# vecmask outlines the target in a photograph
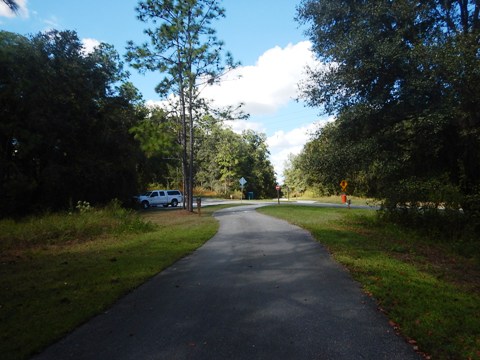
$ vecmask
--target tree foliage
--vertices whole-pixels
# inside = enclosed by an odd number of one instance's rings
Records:
[[[196,147],[196,185],[229,196],[232,192],[240,190],[239,179],[243,177],[247,180],[244,192],[253,192],[256,198],[265,198],[274,196],[275,178],[274,169],[268,157],[269,153],[265,135],[251,130],[245,131],[241,134],[236,133],[211,116],[206,116],[202,122],[202,126],[198,128]]]
[[[175,117],[179,120],[181,126],[182,164],[184,179],[184,186],[188,210],[193,211],[194,139],[196,124],[203,114],[201,110],[204,103],[200,96],[201,88],[218,80],[227,67],[232,69],[235,65],[229,53],[223,54],[223,43],[217,39],[215,30],[212,26],[212,22],[225,16],[225,10],[219,4],[219,0],[148,0],[140,1],[137,7],[138,19],[150,26],[144,33],[150,38],[150,42],[139,45],[129,42],[127,58],[133,66],[142,71],[159,71],[164,77],[155,90],[164,98],[171,100],[173,94],[174,100]]]
[[[305,174],[302,170],[300,166],[300,162],[302,159],[300,155],[290,154],[287,159],[284,163],[284,170],[285,184],[288,188],[291,193],[294,197],[302,195],[307,189],[309,181],[305,178]],[[314,183],[316,181],[310,181],[310,183]],[[306,173],[309,175],[311,173]]]
[[[128,82],[118,54],[110,45],[102,44],[91,53],[86,54],[75,32],[69,31],[51,31],[28,37],[6,32],[0,32],[0,177],[0,215],[23,214],[36,209],[57,209],[66,208],[80,199],[94,203],[107,201],[115,197],[126,200],[137,190],[137,180],[136,171],[138,147],[129,130],[143,116],[136,89]]]
[[[480,199],[480,47],[480,5],[479,1],[401,0],[396,1],[320,0],[304,0],[298,8],[297,19],[310,27],[307,33],[313,44],[313,49],[324,66],[309,69],[309,79],[301,84],[302,95],[309,105],[323,108],[328,113],[337,115],[337,121],[319,132],[314,140],[306,146],[302,155],[303,169],[309,173],[310,183],[316,181],[324,185],[337,184],[343,178],[347,178],[356,191],[386,200],[385,205],[393,209],[399,205],[408,206],[429,202],[463,208],[467,213],[475,207],[473,199]]]
[[[275,176],[273,166],[268,158],[269,154],[265,135],[251,130],[245,131],[241,134],[236,133],[213,115],[205,115],[198,123],[195,129],[194,160],[194,186],[226,197],[240,190],[239,179],[244,176],[248,181],[244,192],[253,192],[256,198],[264,198],[274,196]],[[150,114],[130,130],[134,135],[145,155],[144,161],[140,162],[137,168],[142,183],[160,185],[170,188],[178,188],[182,185],[181,166],[181,130],[177,119],[160,108],[150,108]]]

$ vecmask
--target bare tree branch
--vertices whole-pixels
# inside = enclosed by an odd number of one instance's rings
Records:
[[[18,2],[14,0],[2,0],[10,9],[13,12],[17,14],[18,14],[20,7],[18,4]]]

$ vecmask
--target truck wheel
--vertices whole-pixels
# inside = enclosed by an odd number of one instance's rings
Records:
[[[178,200],[174,199],[173,199],[171,203],[172,207],[177,207],[178,204]]]
[[[145,200],[141,203],[143,209],[148,209],[149,207],[149,202]]]

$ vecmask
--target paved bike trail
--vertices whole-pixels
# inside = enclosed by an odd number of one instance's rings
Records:
[[[286,222],[257,213],[253,205],[222,210],[215,214],[221,224],[217,235],[191,255],[181,260],[117,302],[110,310],[96,317],[47,349],[35,359],[267,359],[421,359],[410,346],[393,331],[384,315],[378,312],[374,301],[362,293],[359,286],[342,267],[333,261],[327,251],[305,231]]]

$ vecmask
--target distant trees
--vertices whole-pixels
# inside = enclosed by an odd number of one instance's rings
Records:
[[[246,183],[246,190],[254,193],[257,198],[270,198],[275,196],[275,191],[276,179],[273,166],[268,158],[270,154],[267,143],[267,139],[265,134],[256,132],[252,130],[247,130],[242,133],[242,137],[245,144],[245,149],[243,155],[244,160],[243,165],[243,175],[250,183]]]
[[[194,158],[195,128],[198,121],[204,114],[204,102],[200,96],[201,88],[209,84],[216,82],[225,70],[236,67],[229,53],[223,54],[223,43],[217,39],[215,30],[211,25],[213,21],[225,16],[225,10],[219,6],[219,0],[176,0],[170,1],[148,0],[139,2],[137,7],[138,19],[153,27],[144,30],[149,37],[151,42],[136,46],[133,42],[129,42],[127,58],[133,66],[143,72],[150,71],[159,71],[164,78],[155,90],[166,100],[173,100],[172,109],[175,113],[174,117],[178,120],[181,127],[180,138],[183,151],[181,155],[187,211],[193,211]]]
[[[479,215],[480,191],[480,3],[476,1],[404,0],[392,1],[365,1],[303,0],[298,9],[298,21],[309,25],[308,33],[318,58],[327,65],[309,71],[309,79],[301,85],[303,97],[311,106],[320,107],[337,116],[336,122],[320,130],[304,150],[298,163],[311,184],[318,183],[331,192],[331,186],[345,177],[356,191],[385,200],[384,206],[391,209],[432,206],[436,208],[440,204],[456,210],[461,206],[466,213]]]
[[[80,199],[94,203],[107,201],[115,197],[124,200],[129,199],[138,188],[137,169],[138,160],[142,155],[129,129],[140,121],[145,115],[136,89],[128,82],[118,54],[110,45],[102,44],[91,53],[86,54],[75,32],[69,31],[51,31],[28,37],[1,31],[0,39],[0,215],[24,214],[35,210],[48,209],[54,210],[67,208]]]
[[[247,190],[254,191],[256,197],[269,196],[274,183],[274,170],[269,161],[265,135],[249,131],[239,135],[221,125],[221,119],[232,118],[233,108],[210,111],[207,101],[201,99],[201,88],[217,81],[222,73],[236,66],[229,54],[223,54],[222,43],[216,38],[210,22],[225,15],[217,0],[159,1],[140,1],[137,11],[140,20],[152,23],[154,28],[145,30],[153,43],[139,46],[129,43],[127,59],[141,71],[158,71],[166,76],[156,89],[171,105],[164,108],[147,108],[136,88],[130,83],[119,56],[112,46],[104,43],[87,53],[74,31],[50,31],[31,36],[25,36],[1,31],[0,39],[0,216],[25,215],[31,212],[72,208],[80,200],[101,204],[115,198],[128,202],[136,192],[152,184],[161,184],[169,188],[185,188],[188,210],[192,210],[194,185],[217,190],[220,183],[224,194],[239,189],[238,180],[243,175],[248,181]]]
[[[268,158],[269,153],[265,135],[248,130],[239,135],[210,116],[206,116],[197,130],[195,150],[196,155],[195,184],[203,188],[208,189],[227,196],[236,191],[240,190],[239,179],[243,177],[248,181],[245,187],[245,192],[253,192],[256,198],[274,197],[275,187],[275,174],[273,166]]]
[[[274,197],[275,177],[273,166],[268,158],[269,154],[265,135],[249,130],[245,131],[241,134],[237,134],[212,115],[206,115],[199,120],[195,130],[194,155],[194,180],[193,185],[201,190],[206,190],[227,197],[240,190],[239,180],[242,176],[247,179],[247,184],[244,188],[245,192],[253,192],[256,198]],[[177,119],[168,116],[163,109],[151,109],[151,114],[131,129],[146,155],[146,162],[139,167],[139,174],[145,183],[155,183],[170,187],[179,187],[183,180],[181,172],[181,133]]]

